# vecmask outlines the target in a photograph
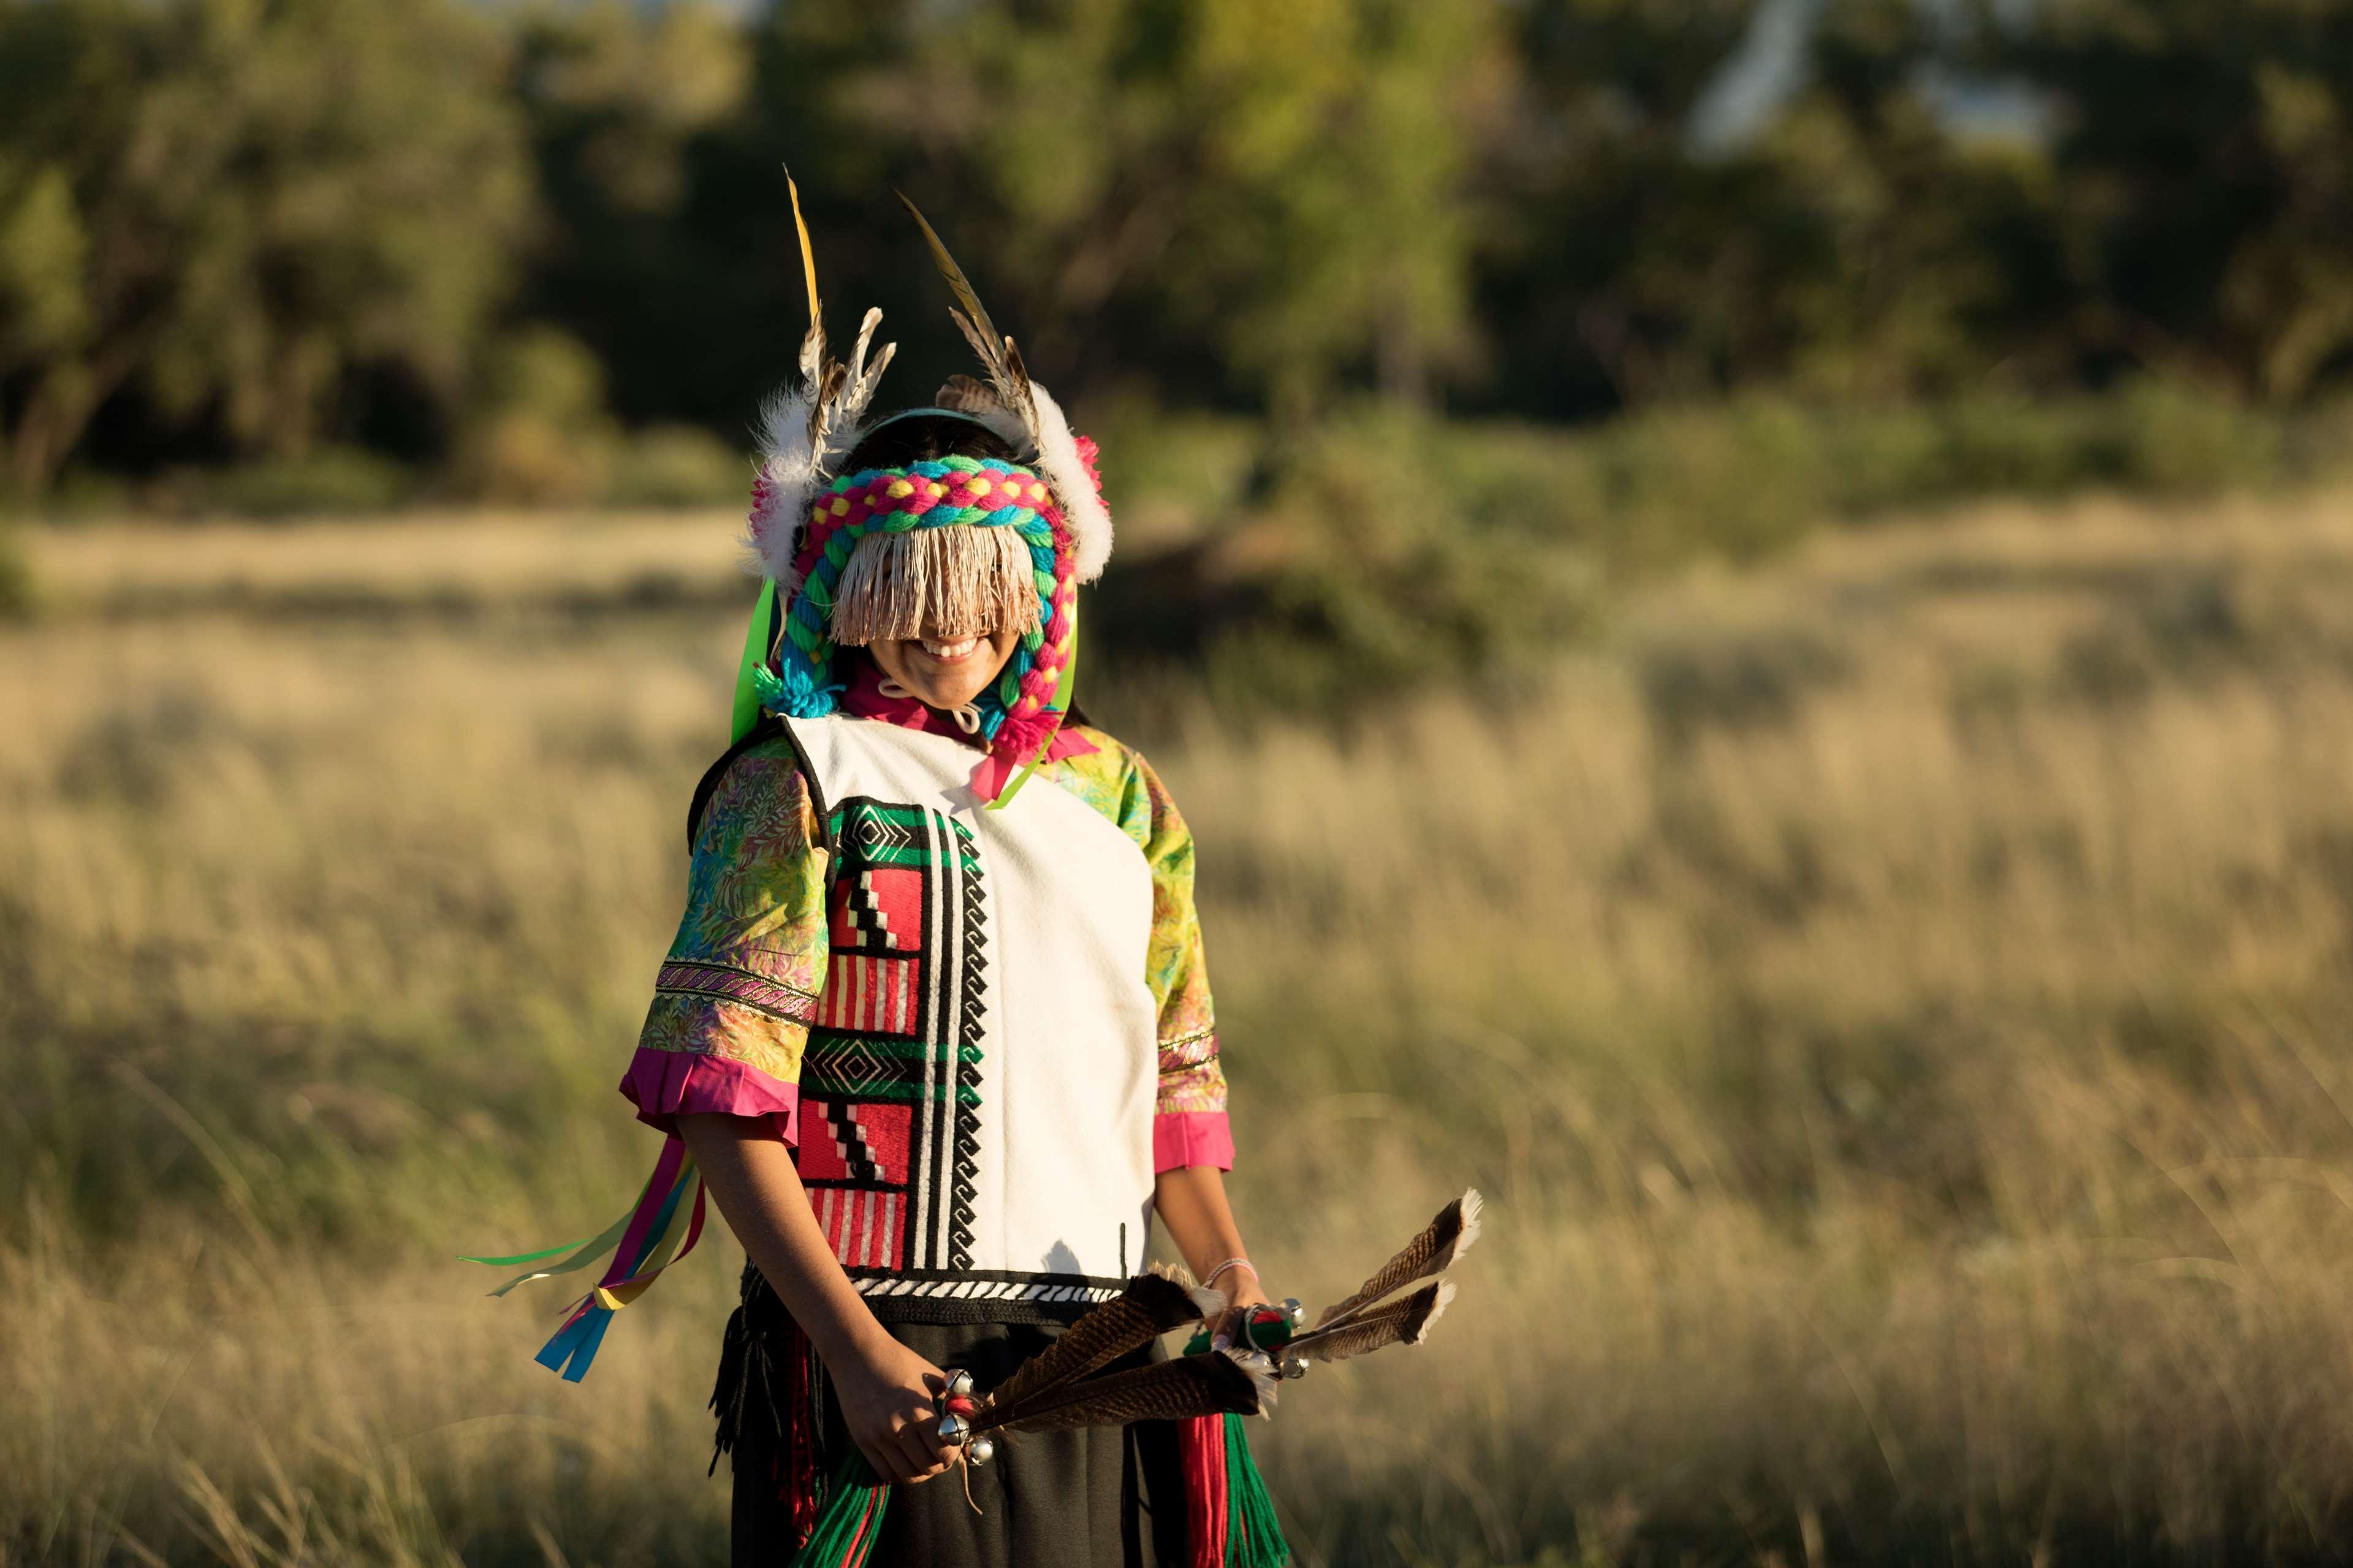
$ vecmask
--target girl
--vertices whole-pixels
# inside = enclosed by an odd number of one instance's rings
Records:
[[[696,791],[689,900],[622,1091],[671,1141],[603,1287],[542,1358],[577,1377],[608,1316],[693,1239],[702,1205],[681,1201],[697,1172],[750,1259],[713,1399],[734,1468],[733,1552],[738,1563],[784,1564],[808,1533],[824,1479],[852,1447],[892,1489],[872,1563],[1054,1564],[1217,1562],[1222,1508],[1168,1423],[1025,1437],[955,1484],[926,1486],[957,1458],[935,1435],[944,1368],[967,1369],[986,1392],[1142,1267],[1155,1213],[1195,1275],[1241,1310],[1266,1300],[1221,1185],[1233,1157],[1184,821],[1142,756],[1068,712],[1079,584],[1100,573],[1111,545],[1091,447],[1024,371],[925,226],[992,384],[956,377],[932,405],[869,423],[865,406],[892,349],[865,357],[879,312],[869,312],[848,364],[828,361],[814,294],[800,386],[769,409],[751,532],[765,586],[739,691],[737,742]]]

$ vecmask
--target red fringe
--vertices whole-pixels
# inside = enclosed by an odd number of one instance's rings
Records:
[[[783,1397],[784,1442],[779,1459],[779,1500],[788,1504],[796,1549],[806,1543],[814,1529],[818,1513],[817,1447],[814,1412],[816,1395],[813,1349],[797,1324],[789,1319],[782,1348],[785,1369]]]
[[[1185,1478],[1186,1510],[1190,1555],[1189,1568],[1225,1568],[1229,1519],[1225,1426],[1223,1416],[1209,1415],[1187,1419],[1179,1426],[1180,1461]]]

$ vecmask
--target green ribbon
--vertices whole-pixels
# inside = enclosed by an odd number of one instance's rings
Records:
[[[773,646],[776,604],[776,584],[771,579],[763,582],[747,631],[734,690],[731,728],[730,745],[741,741],[758,723],[762,709],[756,674],[765,666]]]

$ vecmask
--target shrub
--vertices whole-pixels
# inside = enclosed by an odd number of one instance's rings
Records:
[[[688,507],[743,501],[748,496],[751,474],[749,459],[706,432],[691,426],[662,426],[638,434],[622,444],[613,458],[604,499],[614,506]]]
[[[180,485],[186,500],[201,510],[263,517],[382,510],[407,500],[413,490],[413,475],[405,466],[364,450],[334,446],[299,458],[269,460],[182,478]]]

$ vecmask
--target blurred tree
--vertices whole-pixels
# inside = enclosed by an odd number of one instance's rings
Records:
[[[906,147],[912,193],[937,211],[966,264],[1008,300],[1008,318],[1031,323],[1029,349],[1046,372],[1105,370],[1113,359],[1162,367],[1164,388],[1197,401],[1230,392],[1303,412],[1346,377],[1370,373],[1388,393],[1419,397],[1429,360],[1461,336],[1471,226],[1465,184],[1482,119],[1498,99],[1497,9],[1490,0],[1309,0],[1275,7],[1246,0],[1062,0],[909,13],[868,65],[832,79],[832,117],[882,144]]]
[[[1723,244],[1742,224],[1753,173],[1746,164],[1695,158],[1688,140],[1694,110],[1752,26],[1760,0],[1533,0],[1513,16],[1516,95],[1482,160],[1494,221],[1482,226],[1475,263],[1477,315],[1491,327],[1487,401],[1557,418],[1588,415],[1717,384],[1721,345],[1690,346],[1683,323],[1688,301],[1677,300],[1662,313],[1655,280],[1670,270],[1735,299],[1745,291],[1741,258]],[[1669,268],[1669,255],[1681,248],[1686,259]]]
[[[782,199],[776,171],[712,165],[711,144],[739,130],[755,54],[741,20],[700,0],[649,6],[599,0],[590,5],[537,5],[522,14],[512,81],[528,121],[548,219],[532,249],[527,312],[557,320],[604,361],[612,395],[625,417],[732,419],[739,430],[751,407],[747,387],[713,384],[707,355],[732,337],[728,306],[740,285],[744,258],[730,251],[724,210],[730,204]]]
[[[2061,230],[2077,275],[2076,338],[2089,355],[2220,381],[2267,399],[2295,399],[2353,356],[2353,7],[2347,0],[2043,0],[2028,9],[1978,0],[1980,49],[1995,68],[2020,72],[2056,100]]]
[[[298,456],[328,424],[350,372],[366,364],[398,364],[448,401],[459,394],[480,327],[508,287],[532,200],[514,115],[496,92],[501,44],[490,23],[451,0],[0,0],[0,296],[9,306],[0,338],[0,401],[13,479],[26,489],[47,484],[102,403],[132,384],[179,420],[211,419],[237,449]]]
[[[2050,331],[2063,288],[2049,161],[2027,136],[1959,138],[1945,122],[1936,73],[1947,38],[1935,12],[1900,0],[1831,0],[1815,12],[1802,89],[1749,136],[1727,145],[1694,143],[1694,114],[1758,8],[1725,0],[1558,0],[1530,12],[1522,47],[1530,61],[1522,143],[1502,150],[1495,165],[1526,221],[1497,227],[1482,254],[1482,317],[1521,324],[1499,347],[1506,397],[1557,416],[1712,396],[1767,384],[1845,401],[1950,393],[2000,366],[2022,378]]]

